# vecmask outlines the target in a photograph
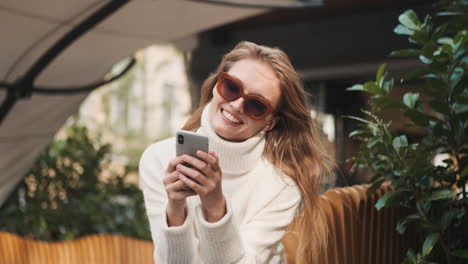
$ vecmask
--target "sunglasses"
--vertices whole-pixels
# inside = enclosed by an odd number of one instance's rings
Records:
[[[248,95],[244,93],[244,89],[242,83],[236,78],[232,76],[225,72],[223,72],[219,75],[216,87],[217,91],[220,95],[223,98],[227,101],[234,101],[242,97],[244,99],[243,108],[245,114],[254,119],[259,120],[263,119],[269,114],[274,112],[273,108],[269,102],[261,96],[255,95]]]

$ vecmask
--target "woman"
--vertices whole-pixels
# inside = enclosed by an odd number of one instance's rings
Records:
[[[333,161],[324,148],[311,116],[304,89],[298,76],[285,53],[277,49],[258,45],[248,42],[241,42],[230,52],[225,55],[215,73],[211,74],[203,84],[200,106],[186,123],[183,129],[196,131],[209,137],[210,153],[197,151],[198,159],[185,155],[175,157],[175,139],[171,138],[152,145],[144,153],[140,162],[140,175],[155,248],[155,263],[286,263],[281,240],[288,224],[298,215],[299,232],[299,246],[296,256],[298,263],[311,263],[326,240],[327,235],[321,211],[318,206],[319,198],[318,187],[322,177],[332,171]],[[191,164],[191,168],[182,164]]]

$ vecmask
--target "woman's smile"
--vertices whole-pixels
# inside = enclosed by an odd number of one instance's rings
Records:
[[[227,118],[227,123],[233,125],[240,125],[244,123],[233,115],[235,115],[235,114],[228,111],[222,108],[220,108],[221,113],[226,120]]]
[[[273,120],[275,117],[271,114],[259,120],[252,118],[244,113],[245,101],[244,97],[240,97],[233,101],[229,101],[225,99],[220,95],[215,87],[213,87],[213,95],[210,115],[211,123],[214,131],[222,138],[229,141],[243,141],[254,136],[261,131],[267,131],[272,128],[274,124]],[[272,67],[264,62],[253,59],[246,59],[235,62],[230,68],[227,73],[236,78],[243,84],[245,94],[258,95],[263,97],[270,102],[275,108],[278,106],[281,93],[280,83]]]

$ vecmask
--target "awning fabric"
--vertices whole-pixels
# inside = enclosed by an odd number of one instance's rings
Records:
[[[266,9],[254,9],[205,4],[199,2],[176,0],[133,0],[126,4],[96,27],[77,40],[49,65],[35,81],[36,86],[78,86],[101,80],[113,64],[141,49],[152,44],[173,43],[185,49],[192,49],[196,43],[196,34],[205,30],[267,11]],[[21,77],[41,55],[74,26],[108,2],[100,0],[43,0],[39,1],[19,0],[5,0],[0,3],[0,82],[12,82]],[[29,98],[18,101],[0,126],[0,206],[9,194],[29,169],[39,154],[70,115],[76,112],[87,93],[74,95],[42,95],[34,94]],[[4,98],[6,93],[4,89],[0,89],[0,101]]]

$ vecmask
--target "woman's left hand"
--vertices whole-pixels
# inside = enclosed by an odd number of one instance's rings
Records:
[[[194,168],[190,168],[181,164],[177,165],[176,169],[180,172],[179,179],[198,194],[200,198],[205,219],[209,222],[218,222],[226,213],[226,202],[222,190],[222,173],[219,164],[219,160],[215,153],[211,151],[208,153],[201,151],[197,151],[197,156],[201,159],[197,159],[188,155],[181,156],[184,163],[190,164]]]

